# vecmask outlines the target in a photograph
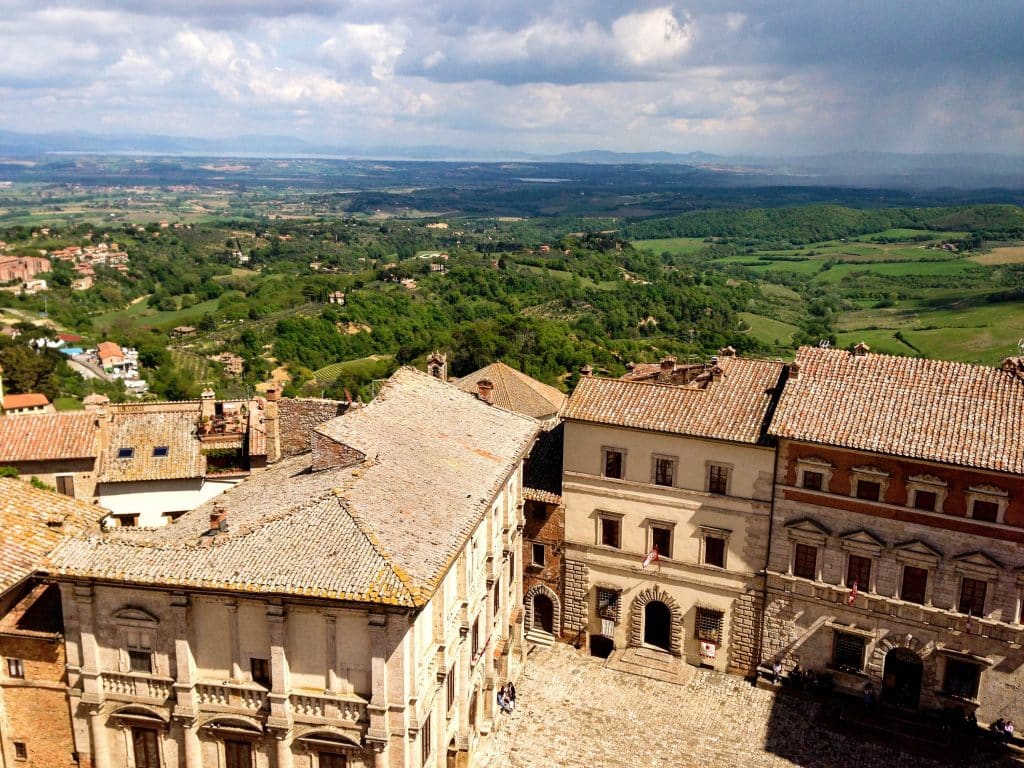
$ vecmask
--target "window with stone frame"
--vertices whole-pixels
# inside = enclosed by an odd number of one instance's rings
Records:
[[[343,754],[332,752],[324,752],[322,751],[317,753],[317,768],[348,768],[347,757]]]
[[[973,616],[983,616],[985,612],[985,601],[987,589],[986,581],[963,576],[961,580],[961,585],[958,606],[959,612]]]
[[[832,666],[843,671],[854,672],[863,672],[866,643],[865,637],[859,635],[835,630],[833,640]]]
[[[621,516],[604,514],[599,516],[598,520],[599,528],[599,536],[598,543],[604,546],[619,549],[621,548]]]
[[[979,499],[975,499],[972,504],[971,509],[971,517],[974,519],[989,522],[998,522],[999,506],[996,502]]]
[[[74,476],[72,475],[57,475],[55,478],[57,493],[71,497],[75,497]]]
[[[126,648],[128,659],[128,669],[132,672],[152,674],[153,670],[153,653],[152,646],[153,638],[152,633],[146,630],[129,627],[126,631]]]
[[[671,559],[673,555],[673,526],[664,524],[650,524],[651,548],[656,548],[659,556],[667,559]]]
[[[812,545],[801,543],[795,543],[793,557],[793,575],[802,578],[813,580],[817,578],[817,569],[818,547]]]
[[[19,658],[13,658],[9,657],[6,659],[7,675],[11,678],[19,678],[23,679],[25,676],[23,660]]]
[[[224,743],[225,761],[225,768],[253,768],[253,750],[251,742],[245,740],[225,739]]]
[[[708,484],[707,489],[709,493],[721,495],[728,495],[728,490],[730,469],[726,466],[714,464],[708,464]]]
[[[821,471],[805,470],[802,473],[802,478],[801,487],[811,490],[820,491],[823,489],[824,475]]]
[[[446,711],[451,713],[456,697],[456,682],[455,667],[453,666],[446,675]]]
[[[923,490],[918,489],[913,492],[913,502],[912,506],[916,509],[926,511],[936,511],[938,495],[935,491]]]
[[[848,557],[846,581],[846,586],[851,587],[856,583],[859,591],[867,592],[870,588],[870,579],[872,563],[872,558],[851,554]]]
[[[27,745],[23,742],[13,742],[15,760],[24,761],[28,759],[28,754]]]
[[[863,500],[876,501],[880,500],[881,488],[881,483],[875,480],[857,479],[855,492],[856,498]]]
[[[420,729],[421,749],[421,765],[427,764],[432,752],[432,748],[431,715],[427,715],[422,724]]]
[[[546,557],[545,556],[545,545],[541,543],[532,543],[531,548],[531,555],[532,565],[541,567],[544,566]]]
[[[720,645],[722,641],[724,622],[724,612],[712,609],[699,607],[696,609],[695,632],[695,637],[699,640],[706,642],[712,642]]]
[[[265,658],[260,658],[250,657],[250,672],[252,681],[269,690],[272,686],[271,681],[271,674],[269,660]]]
[[[596,589],[597,613],[600,618],[610,620],[616,621],[618,617],[620,594],[618,590],[606,588],[598,587]]]
[[[708,533],[703,536],[703,564],[720,568],[724,568],[726,564],[726,556],[727,542],[725,537]]]
[[[968,487],[967,495],[968,507],[971,518],[987,522],[1002,523],[1008,502],[1008,493],[1002,488],[990,484]]]
[[[951,658],[947,658],[945,662],[945,671],[943,681],[943,692],[949,695],[969,699],[977,699],[980,683],[981,667],[976,664]]]
[[[900,599],[909,602],[924,604],[926,599],[928,573],[927,569],[909,565],[904,565],[900,593]]]
[[[653,481],[655,485],[671,487],[674,486],[676,461],[674,458],[662,456],[654,456],[654,473]]]
[[[603,451],[603,476],[607,478],[616,479],[623,479],[624,475],[624,453],[622,450],[613,448],[605,448]]]

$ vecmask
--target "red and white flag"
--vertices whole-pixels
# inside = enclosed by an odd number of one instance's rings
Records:
[[[858,595],[858,581],[859,580],[855,579],[846,600],[848,606],[852,606],[855,602]]]
[[[642,568],[645,569],[650,565],[659,561],[659,556],[656,544],[647,555],[643,561]]]

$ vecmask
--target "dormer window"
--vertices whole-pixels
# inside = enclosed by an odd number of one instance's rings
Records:
[[[153,448],[153,457],[166,457],[169,450],[167,446],[157,446]]]
[[[123,447],[118,449],[117,458],[120,459],[129,459],[133,458],[134,453],[134,449],[130,447]]]

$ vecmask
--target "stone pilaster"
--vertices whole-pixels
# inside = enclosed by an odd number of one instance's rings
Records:
[[[589,584],[589,568],[587,564],[581,561],[571,560],[567,558],[564,565],[565,569],[564,584],[565,593],[563,603],[562,622],[563,620],[562,632],[566,638],[575,640],[577,636],[584,640],[581,632],[585,632],[589,616],[588,602]]]
[[[762,620],[763,601],[761,592],[756,589],[749,589],[735,599],[732,610],[728,658],[728,671],[746,676],[753,676],[760,661],[758,657]]]

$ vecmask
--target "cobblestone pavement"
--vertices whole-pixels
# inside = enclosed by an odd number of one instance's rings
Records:
[[[822,706],[819,702],[758,689],[742,678],[698,669],[687,685],[666,683],[608,669],[601,660],[586,656],[565,645],[557,644],[550,649],[534,648],[517,687],[518,709],[510,716],[502,716],[481,761],[486,768],[633,768],[652,766],[679,768],[710,768],[800,766],[807,768],[927,768],[947,764],[823,729],[815,720]],[[987,760],[976,765],[1019,765],[1002,760]]]

